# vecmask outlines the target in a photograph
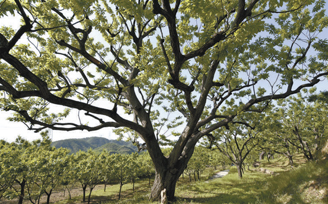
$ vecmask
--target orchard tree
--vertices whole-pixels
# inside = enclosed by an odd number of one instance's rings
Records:
[[[100,164],[103,166],[100,168],[102,180],[104,183],[104,193],[106,190],[107,184],[111,183],[110,182],[114,177],[114,168],[113,168],[115,160],[114,162],[113,154],[112,156],[106,149],[103,149],[99,156]]]
[[[140,167],[140,172],[141,170],[142,174],[141,176],[144,176],[143,175],[147,177],[149,182],[148,183],[150,188],[151,182],[151,178],[154,176],[155,172],[154,166],[152,161],[148,153],[146,152],[142,152],[144,153],[139,154],[138,159],[138,161],[137,161]]]
[[[67,157],[69,150],[64,148],[57,149],[54,147],[50,147],[46,148],[40,148],[34,152],[34,156],[33,160],[36,159],[38,160],[34,164],[37,168],[34,170],[39,173],[37,178],[34,178],[39,185],[41,189],[47,196],[47,204],[51,203],[50,202],[50,197],[54,189],[62,183],[63,176],[66,171],[70,171],[68,164]]]
[[[35,164],[39,162],[35,155],[36,152],[40,152],[40,148],[41,149],[49,148],[51,142],[46,132],[41,132],[42,140],[37,140],[30,142],[24,139],[20,135],[13,143],[0,142],[0,178],[1,184],[4,188],[4,192],[0,192],[2,197],[2,193],[6,197],[10,199],[18,197],[18,203],[21,204],[26,197],[32,202],[36,203],[35,202],[40,199],[41,191],[38,187],[36,191],[32,191],[31,187],[36,185],[40,171],[39,172],[39,168],[34,168]]]
[[[302,88],[316,85],[327,73],[325,53],[328,43],[326,39],[319,39],[320,34],[327,25],[323,0],[246,0],[216,0],[212,1],[198,0],[140,0],[136,1],[124,0],[43,1],[31,0],[5,0],[0,5],[0,18],[3,22],[6,15],[15,15],[20,28],[16,30],[9,26],[1,26],[0,31],[0,109],[14,112],[10,120],[25,123],[29,130],[40,131],[46,128],[65,131],[82,130],[92,131],[104,128],[122,128],[121,132],[133,131],[131,135],[139,137],[143,140],[156,169],[155,180],[149,197],[157,201],[160,197],[160,193],[165,187],[168,200],[174,200],[176,182],[186,167],[197,142],[215,130],[236,122],[240,115],[246,115],[250,112],[261,112],[268,101],[283,98],[299,92]],[[163,156],[160,146],[161,142],[170,144],[174,146],[168,157]],[[77,113],[70,110],[78,110],[78,116],[84,113],[85,117],[74,121],[63,120],[71,113]],[[52,110],[51,103],[67,108],[60,112]]]
[[[141,167],[139,162],[138,164],[138,153],[131,153],[133,154],[129,154],[129,160],[127,162],[129,166],[130,171],[128,173],[131,181],[133,185],[133,193],[135,189],[135,182],[141,174],[143,169]]]
[[[284,128],[284,121],[283,121],[286,116],[284,109],[275,108],[268,112],[266,116],[262,121],[264,125],[263,131],[259,134],[262,139],[259,146],[262,151],[261,153],[272,152],[285,156],[289,161],[289,165],[293,166],[293,156],[298,149],[289,142],[293,135],[289,133],[289,128]]]
[[[28,170],[26,164],[28,160],[21,159],[27,155],[24,152],[24,148],[16,143],[6,143],[1,142],[0,155],[0,175],[1,187],[0,191],[1,195],[0,197],[4,196],[10,199],[15,198],[17,195],[19,198],[17,203],[22,204],[25,194],[25,186],[26,186]],[[16,138],[16,142],[24,140],[20,137]],[[24,141],[25,148],[28,144],[27,141]]]
[[[119,182],[119,191],[118,198],[120,201],[122,188],[125,183],[128,179],[131,171],[133,171],[134,170],[130,168],[133,167],[129,164],[130,156],[126,154],[115,154],[113,155],[114,165],[113,165],[115,177]]]
[[[91,149],[90,148],[87,152],[81,151],[77,152],[74,156],[74,161],[75,159],[76,163],[73,168],[73,173],[74,171],[77,179],[80,183],[82,187],[83,193],[83,202],[85,202],[85,195],[87,187],[89,187],[89,190],[88,203],[90,203],[91,195],[92,191],[96,185],[98,185],[102,180],[102,160],[97,158],[100,156],[98,155]]]
[[[59,185],[53,181],[52,183],[51,179],[59,180],[61,178],[57,175],[53,173],[55,173],[62,170],[58,168],[56,169],[50,169],[51,163],[49,166],[49,160],[51,160],[50,156],[55,149],[56,148],[49,146],[51,145],[51,141],[49,137],[46,132],[41,132],[42,140],[38,140],[32,141],[24,151],[25,156],[20,159],[24,161],[27,168],[26,179],[26,185],[27,197],[30,201],[30,202],[35,204],[40,202],[41,197],[44,192],[47,196],[47,203],[49,203],[52,190],[54,186]],[[48,181],[48,175],[51,178]],[[47,166],[50,168],[43,168]],[[56,172],[50,172],[54,170]],[[65,152],[67,150],[62,150]]]
[[[60,185],[63,186],[64,190],[64,197],[65,195],[65,191],[67,190],[69,195],[69,199],[71,199],[71,191],[77,181],[77,178],[75,170],[76,170],[75,165],[74,154],[70,155],[69,154],[62,158],[66,163],[65,170],[63,171],[63,175],[61,176]]]
[[[314,152],[319,150],[320,144],[327,140],[327,109],[326,105],[320,102],[307,102],[307,96],[306,98],[307,91],[302,94],[300,93],[279,103],[280,107],[273,110],[268,117],[270,118],[271,122],[267,125],[272,127],[267,129],[267,131],[276,135],[267,140],[276,148],[283,147],[285,150],[283,154],[288,157],[291,165],[292,165],[292,148],[297,149],[301,152],[307,160],[312,160],[316,158]],[[278,126],[274,125],[278,123]]]
[[[194,175],[194,177],[195,181],[200,180],[200,174],[206,167],[206,166],[209,162],[209,155],[205,148],[201,147],[197,147],[196,149],[195,147],[195,151],[188,164],[187,169],[189,169],[189,179],[191,171]],[[197,174],[197,178],[196,176]]]
[[[235,126],[217,133],[221,137],[218,139],[220,143],[215,144],[218,150],[228,158],[237,168],[239,178],[242,178],[242,174],[244,173],[244,167],[243,169],[244,162],[249,154],[254,148],[258,146],[259,139],[257,137],[258,132],[249,128],[244,129],[241,127]]]

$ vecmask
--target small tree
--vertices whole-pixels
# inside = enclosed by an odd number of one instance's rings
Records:
[[[18,196],[18,203],[22,204],[25,197],[27,196],[29,200],[33,203],[35,203],[39,200],[42,193],[42,190],[38,187],[32,191],[32,186],[34,187],[39,184],[38,176],[40,172],[38,168],[34,168],[38,161],[35,156],[39,154],[35,154],[38,152],[45,148],[45,149],[49,148],[51,142],[46,132],[41,133],[42,140],[37,140],[30,142],[26,140],[19,136],[14,143],[7,143],[1,142],[0,149],[0,178],[4,183],[0,184],[6,186],[4,194],[11,198]]]
[[[138,157],[138,162],[141,169],[141,172],[147,177],[149,182],[148,181],[149,188],[151,184],[151,177],[154,176],[155,172],[155,169],[152,161],[148,153],[146,152],[142,152]]]
[[[104,193],[106,190],[107,184],[111,183],[110,182],[114,177],[114,159],[112,155],[106,150],[104,149],[99,156],[99,161],[102,166],[100,169],[101,173],[102,180],[104,183]]]
[[[24,151],[24,147],[31,145],[26,141],[25,141],[19,136],[17,140],[16,138],[16,143],[10,143],[12,144],[2,142],[0,150],[0,177],[2,189],[1,190],[1,198],[4,194],[8,198],[12,198],[18,195],[18,204],[22,204],[25,194],[25,190],[27,179],[28,170],[27,167],[27,160],[21,159],[26,156]]]
[[[77,170],[75,168],[76,163],[75,165],[74,155],[65,155],[67,156],[62,159],[65,161],[66,161],[66,166],[64,169],[61,181],[61,184],[64,188],[64,195],[66,190],[67,190],[69,195],[69,199],[71,199],[71,190],[75,185],[77,181],[77,177],[75,171],[73,170]]]
[[[39,151],[36,151],[34,156],[37,158],[37,166],[36,170],[39,174],[36,181],[42,190],[47,196],[47,204],[51,203],[50,202],[50,197],[54,189],[62,183],[63,177],[65,171],[70,171],[68,164],[67,157],[69,150],[62,148],[57,149],[53,147],[53,148],[47,147],[49,148],[40,148]]]
[[[135,189],[135,180],[141,175],[142,171],[142,169],[140,163],[138,163],[138,153],[133,153],[131,154],[130,154],[127,162],[129,166],[130,171],[128,171],[129,177],[132,183],[133,187],[133,193]]]
[[[193,155],[188,164],[187,170],[188,169],[194,173],[194,177],[195,181],[200,180],[200,174],[206,167],[206,166],[209,162],[209,155],[205,148],[201,147],[197,147]],[[190,173],[189,176],[190,178]],[[197,178],[196,176],[197,174]]]
[[[75,158],[74,158],[77,163],[74,167],[74,171],[76,175],[78,180],[82,186],[83,192],[83,202],[85,202],[86,189],[89,187],[89,190],[88,203],[90,203],[91,195],[92,191],[96,185],[100,183],[102,180],[102,161],[96,153],[91,149],[90,149],[86,152],[80,151],[76,153]]]
[[[134,170],[130,169],[129,162],[129,155],[121,154],[115,154],[113,155],[114,163],[114,173],[119,181],[119,186],[120,184],[118,198],[119,200],[121,197],[121,193],[124,183],[128,178],[130,172]]]
[[[242,178],[243,170],[243,165],[246,158],[253,149],[258,146],[258,139],[256,138],[257,132],[253,130],[249,129],[245,129],[237,128],[234,127],[221,132],[220,133],[220,139],[221,143],[216,143],[216,146],[219,151],[229,158],[232,163],[236,165],[238,172],[239,179],[240,178]]]
[[[327,109],[325,105],[316,102],[314,103],[307,103],[305,97],[300,94],[296,97],[291,97],[281,102],[280,107],[273,110],[271,114],[268,117],[270,121],[268,124],[268,134],[275,136],[267,141],[271,143],[275,152],[281,153],[288,157],[291,165],[292,165],[292,153],[295,148],[301,151],[307,160],[314,160],[314,153],[321,142],[326,140],[326,134],[327,130],[326,123],[328,119],[327,114]],[[275,124],[280,123],[277,128]]]

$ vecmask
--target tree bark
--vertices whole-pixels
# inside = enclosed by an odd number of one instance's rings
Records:
[[[176,146],[172,151],[169,157],[165,157],[162,152],[158,145],[157,141],[153,141],[156,142],[154,146],[147,144],[148,151],[154,163],[155,169],[155,177],[153,185],[151,189],[150,197],[149,198],[154,201],[160,201],[161,197],[161,191],[166,189],[167,201],[171,202],[175,200],[175,193],[176,183],[183,172],[186,168],[189,161],[194,151],[195,143],[199,140],[190,140],[183,146],[185,147],[181,149]],[[178,141],[177,143],[182,142]]]
[[[52,188],[48,194],[45,190],[45,192],[47,196],[47,204],[51,203],[50,202],[50,197],[52,192]]]
[[[24,196],[25,186],[26,182],[24,178],[23,180],[20,184],[19,182],[21,189],[20,188],[21,192],[19,196],[19,199],[18,204],[22,204],[23,202]]]
[[[71,193],[69,188],[67,188],[67,190],[69,194],[69,200],[71,200]]]
[[[262,151],[259,156],[259,160],[263,160],[264,158],[264,156],[266,152],[264,151]]]
[[[155,179],[151,190],[150,199],[152,200],[156,200],[160,201],[161,195],[162,194],[160,194],[163,189],[166,188],[167,200],[170,201],[174,201],[175,199],[175,193],[176,183],[180,175],[181,174],[174,174],[169,171],[164,171],[166,172],[159,172],[161,173],[156,172],[155,175]]]
[[[91,196],[91,192],[92,194],[93,187],[90,187],[90,192],[88,198],[88,204],[90,204]]]
[[[292,168],[293,166],[293,159],[291,155],[289,157],[288,155],[289,162],[289,164]]]
[[[267,159],[269,163],[271,158],[272,158],[272,154],[270,152],[267,154]]]
[[[119,199],[118,197],[119,201],[121,197],[121,192],[123,184],[121,180],[120,184],[119,193]]]
[[[87,185],[82,185],[83,193],[83,202],[85,202],[85,193]]]
[[[238,164],[235,164],[237,168],[239,178],[242,179],[242,173],[243,175],[242,168],[242,163]]]

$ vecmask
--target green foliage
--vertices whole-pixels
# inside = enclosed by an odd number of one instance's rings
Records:
[[[306,158],[310,160],[316,159],[314,153],[320,150],[319,148],[327,139],[327,129],[326,125],[327,121],[327,109],[325,104],[320,100],[311,102],[307,102],[306,93],[304,94],[300,94],[296,97],[291,97],[283,101],[281,101],[280,106],[274,109],[270,112],[268,114],[264,121],[265,121],[266,130],[262,134],[264,141],[262,147],[281,154],[292,156],[297,150],[303,153]],[[312,101],[313,94],[309,97]]]

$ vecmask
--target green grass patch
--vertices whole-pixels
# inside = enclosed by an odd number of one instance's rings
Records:
[[[328,190],[328,161],[321,161],[317,163],[315,162],[309,162],[305,165],[300,166],[289,171],[290,172],[285,172],[267,180],[267,184],[265,185],[266,191],[264,191],[260,197],[262,203],[328,203]]]

